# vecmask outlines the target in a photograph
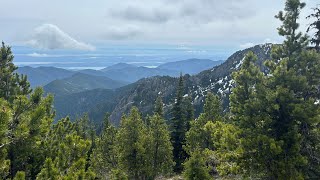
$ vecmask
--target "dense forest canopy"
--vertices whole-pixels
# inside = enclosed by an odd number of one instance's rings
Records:
[[[236,86],[231,90],[229,111],[225,111],[222,107],[221,97],[212,93],[207,93],[202,113],[195,119],[192,99],[186,93],[185,83],[182,75],[180,76],[174,103],[171,109],[171,119],[166,119],[161,94],[155,101],[153,114],[143,117],[136,106],[132,108],[129,114],[124,114],[118,127],[111,123],[107,111],[101,126],[97,127],[87,114],[73,122],[67,116],[54,123],[55,112],[52,106],[54,99],[52,95],[45,95],[42,88],[31,89],[27,77],[16,73],[17,68],[13,61],[14,57],[10,47],[2,43],[0,57],[0,179],[140,179],[164,179],[168,177],[177,176],[192,180],[221,178],[232,179],[320,179],[320,94],[319,7],[307,18],[314,19],[308,30],[314,29],[316,33],[311,38],[299,30],[298,20],[305,4],[299,0],[286,0],[285,9],[275,16],[283,23],[278,29],[279,35],[284,37],[284,43],[272,47],[271,58],[265,62],[266,71],[262,71],[256,64],[257,57],[253,52],[249,52],[244,59],[240,69],[231,75]]]

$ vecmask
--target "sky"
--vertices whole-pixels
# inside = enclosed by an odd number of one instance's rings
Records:
[[[243,49],[252,45],[270,42],[276,43],[281,41],[276,29],[281,24],[273,17],[284,8],[284,0],[27,0],[0,0],[0,39],[11,45],[19,45],[43,49],[73,49],[89,51],[95,51],[97,47],[109,44],[124,44],[128,45],[143,44],[167,44],[180,46],[197,45],[208,45]],[[305,31],[309,22],[304,17],[311,13],[311,8],[316,6],[318,0],[304,0],[307,4],[302,13],[300,21],[301,25],[301,31]]]

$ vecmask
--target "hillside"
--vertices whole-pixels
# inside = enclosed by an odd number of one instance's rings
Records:
[[[113,80],[107,77],[101,76],[97,76],[86,74],[80,73],[76,73],[70,77],[63,79],[53,81],[45,86],[44,85],[44,90],[48,93],[52,93],[57,96],[81,92],[83,91],[95,89],[99,88],[108,89],[114,89],[126,85],[126,83],[124,82]]]
[[[55,110],[56,108],[58,115],[57,113],[56,119],[62,118],[66,116],[72,112],[72,117],[75,117],[80,116],[85,112],[91,112],[90,117],[94,111],[102,111],[97,107],[102,106],[104,107],[103,111],[107,110],[108,111],[112,111],[115,105],[114,97],[115,93],[114,90],[104,89],[96,89],[92,90],[88,90],[88,91],[71,94],[69,94],[58,96],[55,97]],[[94,107],[98,109],[92,109],[92,107]],[[103,113],[102,116],[104,115]]]
[[[28,81],[30,82],[31,86],[31,87],[42,86],[43,86],[54,80],[61,79],[72,76],[75,72],[60,68],[52,67],[39,67],[35,68],[27,66],[23,67],[19,67],[17,71],[19,74],[23,74],[28,76]]]
[[[113,99],[112,106],[107,98],[104,103],[90,104],[91,108],[88,108],[89,114],[94,112],[95,116],[100,118],[107,111],[111,112],[111,120],[117,125],[122,114],[127,112],[132,106],[136,106],[141,110],[143,114],[147,114],[152,111],[154,102],[157,96],[161,95],[165,104],[165,111],[169,111],[173,102],[178,81],[178,78],[166,76],[161,77],[159,76],[142,79],[132,84],[116,89],[113,93]],[[187,75],[184,76],[185,84],[185,93],[192,97],[194,105],[196,109],[196,115],[198,115],[203,104],[203,99],[208,91],[218,94],[222,97],[226,108],[228,108],[226,105],[228,101],[229,94],[232,87],[231,73],[239,68],[246,53],[253,51],[258,57],[257,63],[264,71],[263,62],[270,57],[270,51],[273,44],[266,44],[264,45],[258,45],[251,48],[240,51],[238,51],[231,56],[222,64],[193,76]],[[72,111],[65,114],[75,115],[76,114]],[[89,95],[85,98],[92,99]],[[54,105],[59,108],[59,103]],[[72,102],[69,103],[72,107]]]

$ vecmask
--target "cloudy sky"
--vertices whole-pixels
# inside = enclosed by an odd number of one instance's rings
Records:
[[[283,9],[285,0],[160,0],[46,0],[30,0],[26,1],[16,0],[0,0],[0,39],[10,44],[21,45],[50,49],[67,49],[94,50],[99,45],[115,43],[124,44],[175,44],[208,45],[243,48],[255,44],[267,42],[281,42],[276,30],[279,25],[279,21],[273,17],[278,11]],[[302,13],[303,18],[310,13],[311,7],[315,7],[318,0],[305,0],[307,6]],[[308,22],[301,17],[301,30],[305,31]]]

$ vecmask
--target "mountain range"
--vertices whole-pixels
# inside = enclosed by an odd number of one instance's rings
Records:
[[[20,74],[28,75],[28,79],[32,87],[40,86],[44,86],[53,81],[68,78],[78,73],[86,74],[97,77],[102,76],[107,77],[113,80],[119,81],[121,83],[126,84],[135,82],[140,79],[155,76],[164,76],[166,75],[176,77],[181,73],[188,74],[195,74],[200,72],[213,66],[221,64],[222,61],[217,61],[198,59],[191,59],[187,60],[179,61],[176,62],[166,63],[156,68],[151,68],[135,66],[130,64],[122,63],[115,64],[100,70],[87,69],[81,70],[76,71],[53,67],[39,67],[35,68],[26,66],[25,67],[21,67],[16,71]],[[100,86],[99,88],[104,88],[104,86]],[[60,86],[59,83],[55,82]]]
[[[56,99],[55,106],[58,112],[57,119],[68,115],[72,117],[80,116],[82,112],[87,112],[91,118],[98,123],[102,120],[103,117],[106,112],[111,112],[111,119],[114,124],[118,125],[122,114],[128,112],[132,106],[137,106],[144,115],[151,114],[155,100],[160,95],[163,99],[166,115],[170,116],[169,112],[174,102],[175,95],[178,82],[178,77],[162,76],[155,76],[153,77],[141,79],[134,83],[112,90],[107,90],[97,89],[88,91],[84,91],[74,94],[67,94]],[[195,115],[197,116],[202,110],[205,95],[209,92],[212,92],[219,95],[222,99],[224,104],[224,108],[227,109],[228,99],[230,93],[233,86],[233,82],[231,76],[232,72],[236,71],[241,65],[246,54],[250,51],[254,52],[258,57],[257,65],[263,70],[265,70],[263,63],[266,60],[270,58],[272,44],[264,44],[236,52],[232,55],[222,64],[214,67],[209,68],[195,75],[191,75],[187,74],[183,76],[185,88],[185,96],[191,96],[196,110]],[[71,106],[74,110],[70,109]]]

